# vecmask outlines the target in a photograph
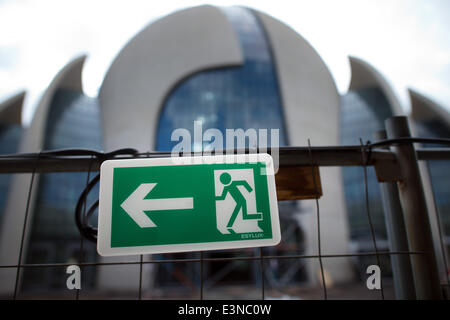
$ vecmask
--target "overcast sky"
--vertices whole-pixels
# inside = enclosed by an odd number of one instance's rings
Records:
[[[82,54],[89,55],[83,73],[83,84],[86,95],[96,96],[103,77],[114,57],[132,36],[152,21],[179,9],[206,3],[225,6],[234,5],[243,5],[263,11],[282,21],[294,29],[313,45],[330,69],[340,92],[345,94],[350,80],[350,71],[347,56],[351,55],[364,59],[380,71],[394,87],[406,110],[410,110],[406,88],[411,87],[426,95],[450,110],[450,1],[446,0],[296,0],[214,1],[176,0],[138,1],[133,0],[117,1],[69,0],[0,0],[0,101],[23,89],[27,91],[24,121],[28,122],[40,95],[58,71],[73,58]]]

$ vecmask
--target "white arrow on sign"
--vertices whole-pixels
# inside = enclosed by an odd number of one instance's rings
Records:
[[[187,209],[193,209],[193,197],[179,198],[149,199],[144,199],[157,184],[158,183],[143,183],[120,205],[134,221],[142,228],[157,227],[157,225],[146,215],[144,211],[174,210]]]

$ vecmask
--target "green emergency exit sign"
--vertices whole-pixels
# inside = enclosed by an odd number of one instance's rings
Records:
[[[249,159],[249,155],[235,155],[171,158],[116,160],[105,161],[101,167],[99,206],[98,247],[99,254],[104,256],[225,249],[277,245],[280,240],[280,232],[276,191],[273,170],[273,160],[269,154],[256,154]]]

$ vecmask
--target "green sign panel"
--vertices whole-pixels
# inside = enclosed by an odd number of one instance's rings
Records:
[[[98,242],[98,253],[104,256],[225,249],[276,245],[280,240],[280,230],[272,158],[267,154],[257,154],[250,160],[248,155],[237,155],[148,159],[115,160],[105,161],[101,167]]]

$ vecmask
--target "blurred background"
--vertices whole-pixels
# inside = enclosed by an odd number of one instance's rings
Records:
[[[447,90],[450,81],[449,2],[444,0],[401,0],[397,1],[347,0],[337,2],[324,0],[314,1],[264,1],[212,1],[208,3],[221,6],[242,5],[263,11],[285,23],[308,40],[318,52],[330,70],[341,93],[346,91],[351,78],[347,56],[352,55],[363,58],[388,78],[407,109],[409,104],[405,87],[410,86],[432,97],[445,107],[450,106],[450,95]],[[1,0],[0,5],[0,26],[3,31],[0,40],[0,97],[6,97],[16,90],[26,89],[29,93],[26,99],[25,122],[30,121],[37,98],[50,82],[56,72],[70,59],[82,53],[87,53],[88,57],[83,73],[83,89],[88,96],[96,96],[104,75],[113,59],[130,38],[151,22],[176,10],[206,3],[202,1],[161,1],[157,2],[139,1],[65,1]]]
[[[450,3],[445,0],[374,1],[364,0],[324,1],[160,1],[0,1],[0,150],[2,154],[34,152],[45,150],[83,148],[108,151],[131,147],[141,151],[170,151],[176,143],[170,139],[174,129],[183,128],[193,131],[193,121],[202,121],[203,129],[216,128],[223,132],[228,128],[280,129],[279,146],[305,146],[310,138],[313,146],[358,145],[383,128],[385,119],[398,115],[408,115],[415,136],[450,139]],[[74,298],[75,294],[67,289],[65,267],[69,263],[83,263],[81,288],[75,298],[136,298],[138,286],[144,299],[199,298],[200,285],[206,298],[256,299],[261,296],[262,278],[265,286],[266,297],[280,299],[323,299],[323,278],[332,299],[379,299],[380,293],[366,288],[366,266],[378,263],[373,255],[324,258],[322,269],[317,258],[264,260],[264,275],[259,261],[239,258],[259,256],[259,249],[233,250],[204,253],[205,257],[219,259],[200,263],[201,253],[145,256],[143,266],[140,257],[101,258],[92,242],[81,238],[74,222],[75,205],[86,184],[88,172],[76,173],[49,173],[36,175],[33,189],[29,190],[30,174],[1,174],[0,186],[0,297],[8,299],[15,291],[22,298]],[[379,250],[390,250],[379,185],[373,168],[369,168],[366,195],[364,173],[361,167],[328,167],[320,170],[324,194],[320,201],[323,254],[359,254],[373,251],[373,235]],[[317,251],[316,203],[311,200],[279,202],[283,241],[276,247],[263,249],[263,254],[272,256],[315,255]],[[448,282],[447,260],[450,241],[450,197],[448,161],[435,161],[421,166],[440,265],[441,279]],[[383,255],[381,261],[385,298],[395,298],[389,255]],[[373,231],[368,221],[366,196],[369,200]],[[94,189],[87,202],[96,202],[98,189]],[[25,266],[18,275],[16,266],[19,259]],[[30,195],[29,206],[23,195],[28,189]],[[196,152],[207,146],[192,145]],[[96,213],[90,220],[96,225]]]

